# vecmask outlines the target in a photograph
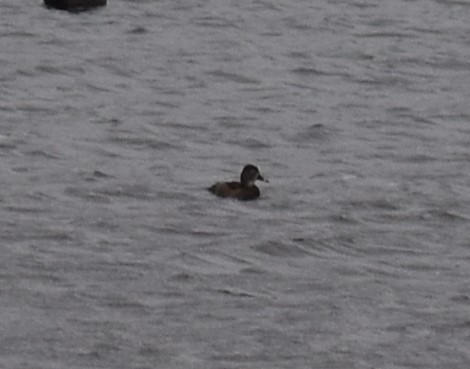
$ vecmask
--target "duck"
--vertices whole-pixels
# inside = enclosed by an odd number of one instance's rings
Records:
[[[107,4],[107,0],[44,0],[46,7],[59,9],[60,10],[77,11],[90,9],[95,7],[104,6]]]
[[[240,182],[235,181],[229,182],[218,182],[206,189],[210,192],[222,198],[233,198],[243,201],[259,199],[260,195],[260,191],[255,184],[256,180],[268,182],[260,173],[259,169],[254,165],[248,164],[243,167],[240,177]]]

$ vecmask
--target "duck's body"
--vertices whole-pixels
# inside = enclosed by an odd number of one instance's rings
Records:
[[[56,8],[56,9],[73,11],[74,10],[84,10],[95,7],[102,6],[106,5],[107,0],[44,0],[45,5],[48,7]]]
[[[235,198],[239,200],[251,200],[259,198],[260,194],[258,187],[254,185],[250,186],[244,186],[239,182],[218,182],[211,186],[208,190],[212,193],[220,197],[228,198]]]
[[[208,191],[220,197],[227,198],[233,198],[244,201],[257,199],[261,195],[258,187],[254,184],[256,180],[265,181],[259,172],[258,168],[253,165],[249,164],[244,167],[240,177],[240,182],[233,181],[231,182],[218,182],[208,188]]]

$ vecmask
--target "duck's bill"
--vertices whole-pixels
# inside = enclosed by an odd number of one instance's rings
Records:
[[[258,180],[263,181],[267,183],[269,183],[269,180],[264,178],[260,175],[258,176]]]

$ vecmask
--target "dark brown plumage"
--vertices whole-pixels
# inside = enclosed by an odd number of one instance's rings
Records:
[[[261,175],[257,167],[253,165],[249,164],[244,167],[240,177],[240,182],[218,182],[208,188],[208,191],[220,197],[227,198],[235,198],[242,201],[258,199],[261,193],[255,183],[256,180],[266,181]]]
[[[83,10],[100,6],[105,6],[108,0],[44,0],[45,6],[55,8],[57,9],[74,11]]]

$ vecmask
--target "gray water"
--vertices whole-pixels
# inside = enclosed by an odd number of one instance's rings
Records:
[[[232,0],[110,0],[107,7],[79,14],[47,10],[40,0],[0,0],[0,368],[30,368],[323,369],[470,368],[470,2],[455,0],[378,1]],[[254,202],[223,201],[204,190],[216,180],[233,180],[246,162],[256,164],[271,183],[260,183],[261,198]]]

